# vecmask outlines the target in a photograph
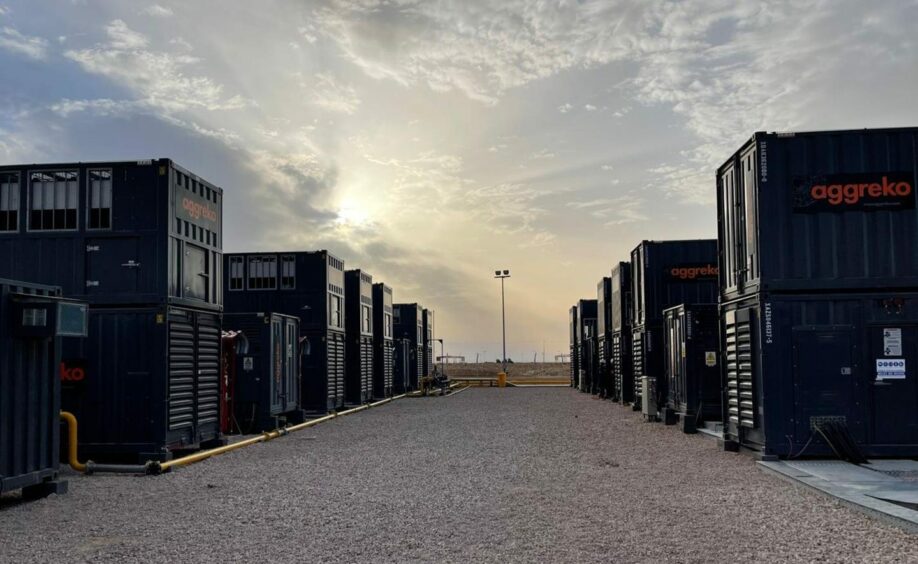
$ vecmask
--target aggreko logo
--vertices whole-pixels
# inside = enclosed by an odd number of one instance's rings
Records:
[[[697,278],[710,278],[718,276],[720,267],[708,264],[703,266],[687,266],[674,267],[669,270],[669,273],[673,278],[677,278],[681,280],[693,280]]]
[[[837,184],[819,184],[811,186],[810,195],[815,200],[824,200],[833,206],[844,204],[856,204],[864,198],[904,198],[910,196],[913,191],[912,183],[901,181],[889,181],[888,177],[884,175],[881,182]]]
[[[217,212],[206,205],[203,205],[189,198],[183,198],[182,202],[182,206],[189,214],[193,219],[199,219],[202,217],[212,222],[217,222]]]

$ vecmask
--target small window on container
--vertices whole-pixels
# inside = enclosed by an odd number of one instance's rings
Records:
[[[275,256],[252,256],[248,258],[248,288],[252,290],[273,289],[277,289],[277,260]]]
[[[244,287],[244,257],[229,257],[229,272],[227,273],[229,277],[229,291],[241,291]]]
[[[89,208],[88,229],[111,229],[112,225],[112,170],[89,170],[88,175]]]
[[[19,230],[19,175],[16,173],[4,173],[0,175],[0,232],[14,232]]]
[[[295,262],[295,257],[292,255],[281,255],[281,289],[295,289],[296,285]]]
[[[74,171],[55,171],[53,172],[32,172],[30,177],[29,229],[34,230],[77,230],[78,196],[78,173]]]
[[[392,326],[393,320],[392,315],[388,313],[384,313],[384,337],[391,338],[393,333]]]
[[[342,298],[333,294],[329,294],[329,326],[339,328],[343,327],[342,306]]]
[[[371,308],[365,305],[362,305],[362,332],[367,333],[371,331],[372,324],[371,313]]]

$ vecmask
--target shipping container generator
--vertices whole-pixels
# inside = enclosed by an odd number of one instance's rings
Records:
[[[394,304],[393,317],[396,347],[396,374],[395,393],[402,393],[419,389],[419,379],[423,374],[423,358],[424,354],[423,343],[425,336],[423,324],[423,307],[415,303]]]
[[[611,269],[611,303],[612,349],[610,359],[613,381],[613,398],[623,404],[631,404],[634,400],[634,389],[633,366],[631,358],[631,318],[632,314],[631,289],[631,267],[630,262],[620,262]]]
[[[58,479],[60,442],[59,430],[61,378],[77,380],[84,378],[83,370],[73,365],[67,370],[61,363],[61,343],[63,338],[82,338],[88,335],[88,306],[83,302],[61,298],[61,288],[0,279],[0,494],[21,489],[23,498],[30,499],[67,491],[67,483]]]
[[[300,368],[299,321],[297,317],[273,313],[224,314],[223,329],[244,334],[246,346],[244,351],[224,351],[224,355],[231,354],[234,366],[228,373],[228,384],[226,388],[231,391],[232,419],[229,424],[233,432],[245,434],[274,430],[287,424],[303,422],[304,418],[300,405]]]
[[[723,269],[721,283],[722,303],[758,292],[832,292],[870,290],[887,291],[918,289],[918,256],[914,243],[918,236],[918,219],[915,202],[917,128],[798,133],[757,133],[717,171],[720,254]]]
[[[434,368],[434,311],[424,307],[422,314],[424,342],[423,344],[424,350],[424,362],[422,374],[425,376],[430,376]]]
[[[725,391],[725,448],[748,447],[766,456],[820,456],[834,454],[854,461],[862,456],[918,457],[918,377],[915,373],[918,279],[918,217],[915,204],[918,128],[792,133],[757,133],[717,170],[718,222],[721,266],[720,285]]]
[[[633,309],[632,314],[632,358],[635,393],[634,410],[641,409],[641,377],[648,376],[655,378],[655,389],[658,396],[653,404],[659,407],[665,405],[667,391],[666,380],[663,373],[663,310],[682,303],[716,303],[718,273],[717,240],[643,241],[631,252]]]
[[[666,424],[679,423],[682,430],[687,433],[694,433],[699,425],[707,421],[721,421],[721,387],[719,354],[719,313],[717,304],[683,304],[664,311],[664,373],[668,392],[662,418]]]
[[[912,457],[918,455],[918,293],[887,294],[865,292],[837,294],[760,294],[722,306],[726,382],[725,447],[745,446],[763,454],[793,457],[844,454],[849,441],[865,457]]]
[[[575,305],[570,308],[569,315],[570,352],[570,375],[571,387],[577,388],[579,385],[579,346],[577,338],[578,330],[578,307]]]
[[[360,405],[372,399],[373,369],[373,315],[372,276],[364,271],[358,269],[345,271],[345,324],[347,343],[345,390],[345,401],[351,405]]]
[[[596,384],[593,391],[605,399],[612,396],[611,364],[612,338],[611,307],[612,303],[611,292],[611,277],[603,277],[599,282],[597,288],[597,321],[596,325],[597,341],[597,355]]]
[[[61,405],[79,420],[81,457],[167,459],[175,451],[222,444],[219,424],[220,319],[222,306],[222,190],[166,158],[141,161],[2,166],[0,175],[0,275],[62,287],[63,295],[89,303],[89,338],[64,342],[63,361],[66,368],[78,367],[86,376],[78,382],[64,380]]]
[[[393,396],[393,382],[395,367],[395,354],[393,316],[393,291],[391,287],[382,283],[374,283],[373,288],[373,359],[374,364],[373,373],[373,398],[380,400]]]
[[[585,393],[592,393],[598,362],[597,350],[598,346],[596,332],[597,300],[593,299],[578,300],[578,330],[577,339],[579,347],[579,368],[578,389]]]
[[[309,415],[321,415],[344,407],[345,352],[345,318],[344,262],[327,251],[225,254],[226,282],[226,311],[234,313],[262,312],[275,312],[298,317],[300,321],[300,335],[302,343],[301,372],[301,407]]]

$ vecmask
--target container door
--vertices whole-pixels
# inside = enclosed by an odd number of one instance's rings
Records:
[[[184,252],[182,273],[183,279],[183,297],[208,301],[209,276],[208,261],[208,251],[201,247],[187,243],[184,244]]]
[[[885,325],[870,327],[871,362],[869,379],[872,389],[873,435],[871,443],[881,445],[918,444],[918,388],[916,372],[918,360],[918,329],[914,326],[901,326]]]
[[[291,410],[296,408],[299,396],[298,377],[299,372],[298,363],[299,348],[298,347],[298,328],[296,322],[292,320],[287,320],[284,325],[285,335],[285,395],[286,409]]]
[[[272,317],[270,324],[271,338],[270,342],[271,372],[270,377],[271,381],[270,390],[271,412],[273,414],[282,413],[285,409],[285,363],[286,359],[285,346],[286,338],[282,318]]]
[[[142,265],[139,260],[139,238],[127,237],[123,238],[101,238],[87,239],[86,250],[86,294],[110,294],[137,293],[140,289],[138,285]],[[151,273],[153,265],[148,265]]]
[[[823,421],[836,421],[846,424],[854,439],[859,443],[865,442],[865,429],[863,419],[863,390],[857,380],[857,366],[854,360],[854,330],[850,327],[831,326],[827,327],[795,327],[793,331],[793,357],[795,397],[796,442],[805,441],[815,432],[813,426]]]

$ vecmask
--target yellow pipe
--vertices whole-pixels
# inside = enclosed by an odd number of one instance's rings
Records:
[[[83,473],[87,468],[85,464],[79,462],[77,453],[78,447],[78,425],[76,417],[72,413],[65,411],[60,411],[60,419],[66,422],[68,427],[68,464],[76,471]]]

